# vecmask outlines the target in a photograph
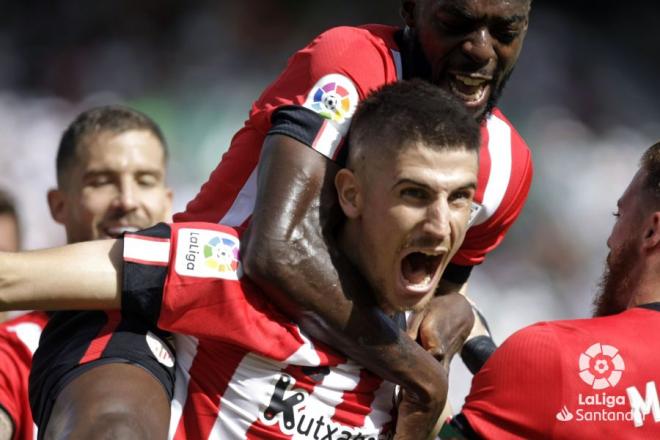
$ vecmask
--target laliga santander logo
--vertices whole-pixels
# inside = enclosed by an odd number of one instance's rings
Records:
[[[605,389],[609,387],[614,387],[620,380],[625,369],[625,364],[617,348],[610,345],[605,345],[598,343],[591,345],[579,358],[580,378],[595,390]]]
[[[214,237],[204,246],[203,253],[205,260],[205,264],[212,269],[222,273],[236,273],[239,267],[239,242],[226,235],[222,237]]]

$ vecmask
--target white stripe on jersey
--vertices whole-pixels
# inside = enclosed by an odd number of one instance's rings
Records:
[[[146,263],[166,264],[169,263],[170,241],[161,239],[149,239],[149,237],[129,235],[124,235],[124,245],[123,254],[124,260],[131,261],[131,260]]]
[[[400,81],[403,80],[403,70],[401,56],[400,52],[396,50],[390,48],[397,75],[397,79]]]
[[[309,407],[322,409],[322,411],[317,411],[316,417],[323,415],[330,419],[334,415],[336,406],[342,403],[345,390],[346,391],[354,390],[360,382],[361,367],[353,363],[348,363],[329,368],[330,372],[323,379],[321,383],[315,387],[313,392],[309,397],[308,402],[310,402]]]
[[[231,207],[221,219],[218,223],[228,226],[234,227],[242,225],[254,211],[257,189],[257,184],[258,166],[255,166],[248,179],[236,197]]]
[[[33,355],[38,347],[40,337],[43,329],[37,324],[28,322],[24,322],[16,325],[7,327],[8,331],[16,334],[18,338],[30,351]]]
[[[176,433],[183,411],[183,407],[187,400],[190,377],[190,371],[194,359],[197,353],[198,341],[195,337],[178,334],[174,334],[175,339],[176,357],[176,362],[174,395],[171,404],[171,412],[170,425],[168,439],[172,440]]]
[[[384,425],[392,420],[392,411],[394,407],[394,401],[396,385],[390,382],[382,381],[380,388],[374,392],[374,400],[371,406],[371,412],[365,419],[364,428],[369,429],[374,429],[385,426]]]
[[[487,125],[489,137],[488,148],[491,161],[490,173],[484,194],[482,204],[482,208],[474,220],[470,225],[473,226],[481,224],[488,220],[498,209],[506,193],[511,176],[512,162],[511,128],[506,122],[494,115],[490,116],[487,121]]]
[[[227,440],[234,439],[238,440],[245,439],[248,431],[253,424],[258,419],[258,415],[266,409],[270,402],[271,396],[280,374],[273,374],[274,361],[252,354],[247,354],[242,360],[235,371],[222,398],[218,417],[209,437],[210,439]],[[285,364],[281,364],[282,369]]]
[[[290,356],[284,362],[288,364],[307,366],[319,366],[321,362],[320,358],[312,341],[296,326],[295,328],[303,341],[303,344]]]
[[[312,145],[313,148],[328,158],[333,159],[340,144],[343,138],[342,133],[337,129],[335,125],[328,120],[325,120],[322,125]]]

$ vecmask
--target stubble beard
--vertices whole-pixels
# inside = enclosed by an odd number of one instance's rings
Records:
[[[599,285],[599,292],[594,300],[595,309],[594,314],[595,317],[607,316],[620,313],[627,309],[631,299],[638,285],[639,280],[634,275],[633,270],[639,259],[639,255],[633,242],[628,242],[615,254],[611,254],[610,260],[607,264]]]

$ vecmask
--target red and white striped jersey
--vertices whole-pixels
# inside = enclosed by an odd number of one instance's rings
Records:
[[[122,296],[122,312],[137,315],[165,330],[177,333],[176,347],[178,364],[171,424],[171,439],[388,439],[394,428],[394,385],[379,378],[324,344],[306,336],[297,325],[276,309],[249,278],[243,275],[238,255],[240,244],[237,230],[223,225],[196,223],[176,223],[169,226],[163,224],[124,238],[124,290]]]
[[[28,396],[28,380],[32,361],[32,357],[38,346],[41,333],[47,322],[48,316],[42,312],[31,312],[0,324],[0,407],[5,410],[12,420],[14,427],[14,434],[11,440],[32,440],[37,438],[37,428],[33,422]]]
[[[264,92],[254,104],[245,125],[234,137],[228,150],[195,199],[188,204],[186,211],[175,216],[175,221],[202,221],[245,227],[253,211],[257,187],[257,165],[263,142],[268,133],[286,134],[310,146],[331,159],[338,159],[357,102],[381,86],[403,78],[402,56],[395,37],[398,28],[380,25],[368,25],[360,27],[338,27],[325,32],[291,57],[285,70]],[[482,125],[481,163],[471,229],[452,263],[467,266],[479,264],[500,242],[521,211],[531,185],[532,171],[531,153],[525,143],[507,119],[496,109]],[[274,121],[273,116],[281,112],[287,108],[288,116]]]

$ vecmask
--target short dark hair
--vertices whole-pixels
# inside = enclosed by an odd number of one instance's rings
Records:
[[[650,200],[654,201],[653,205],[653,209],[660,209],[660,142],[657,142],[644,152],[641,161],[641,168],[646,172],[645,180],[643,184],[643,190],[650,196]]]
[[[375,148],[382,149],[382,154],[392,154],[413,143],[420,142],[432,148],[445,150],[460,149],[478,152],[480,145],[480,126],[464,105],[453,96],[434,85],[422,80],[415,79],[410,81],[401,81],[383,86],[360,103],[352,119],[348,140],[350,146],[349,165],[357,165],[356,161],[364,159],[365,148]]]
[[[132,130],[144,130],[153,134],[159,141],[162,146],[165,160],[167,160],[168,152],[166,141],[160,128],[153,120],[143,113],[125,106],[115,105],[108,105],[90,109],[80,114],[68,127],[63,134],[58,149],[56,161],[56,169],[58,185],[62,185],[66,173],[74,161],[77,149],[86,138],[103,132],[120,133]]]

